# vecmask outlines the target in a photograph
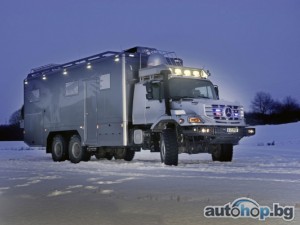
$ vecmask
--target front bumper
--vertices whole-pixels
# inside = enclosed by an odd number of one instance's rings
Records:
[[[221,143],[226,144],[224,143],[233,144],[237,144],[240,139],[247,136],[254,136],[256,131],[255,128],[238,127],[226,126],[194,126],[192,127],[184,127],[182,130],[182,134],[185,136],[203,137],[203,141],[204,140],[213,144]]]

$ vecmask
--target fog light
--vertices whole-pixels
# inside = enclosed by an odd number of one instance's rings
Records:
[[[210,129],[208,128],[202,128],[201,131],[203,133],[209,133],[210,131]]]
[[[255,135],[256,131],[255,128],[246,128],[246,132],[243,134],[246,136],[251,136]]]
[[[248,129],[248,134],[252,135],[255,134],[255,130],[253,129]]]

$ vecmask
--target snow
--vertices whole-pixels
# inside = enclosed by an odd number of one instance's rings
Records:
[[[98,160],[94,158],[89,162],[82,162],[78,164],[72,164],[68,161],[55,164],[42,148],[30,148],[22,142],[0,142],[0,225],[7,225],[17,224],[21,225],[38,224],[89,224],[94,225],[126,224],[130,225],[153,224],[256,224],[261,222],[255,219],[233,219],[229,218],[215,219],[208,219],[203,216],[203,208],[208,205],[223,205],[241,197],[249,197],[261,204],[270,206],[277,202],[283,205],[295,206],[295,219],[290,222],[286,222],[281,219],[267,219],[264,224],[300,224],[300,135],[300,122],[282,125],[256,126],[257,132],[255,136],[243,139],[238,146],[234,146],[234,159],[231,163],[212,162],[209,154],[188,155],[183,153],[179,157],[179,165],[175,167],[165,166],[160,161],[159,153],[152,153],[145,151],[138,153],[132,162],[126,162],[122,160]]]

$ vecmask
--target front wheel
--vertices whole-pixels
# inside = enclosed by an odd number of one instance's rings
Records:
[[[212,159],[213,161],[230,162],[232,161],[233,153],[233,145],[231,144],[218,144],[216,148],[212,153]]]
[[[178,150],[177,135],[175,130],[171,129],[165,129],[167,130],[163,130],[161,134],[160,144],[160,148],[161,162],[165,164],[166,165],[173,165],[177,166],[178,164]]]

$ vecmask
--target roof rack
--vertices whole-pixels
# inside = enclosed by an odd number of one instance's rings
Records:
[[[32,69],[30,73],[28,74],[27,78],[29,78],[33,77],[58,70],[67,68],[73,66],[93,61],[112,56],[118,54],[120,54],[120,52],[111,51],[107,51],[105,52],[87,57],[83,58],[73,61],[63,64],[47,64],[47,65]]]
[[[38,72],[38,71],[48,69],[52,67],[59,66],[59,64],[48,64],[46,65],[35,68],[34,67],[31,71],[31,73]]]
[[[131,53],[138,53],[148,55],[148,56],[155,53],[158,53],[164,56],[166,59],[168,65],[179,66],[183,66],[183,60],[180,58],[178,58],[175,52],[166,51],[162,50],[158,50],[155,48],[144,47],[140,46],[136,46],[136,47],[131,48],[124,51],[124,52]]]

